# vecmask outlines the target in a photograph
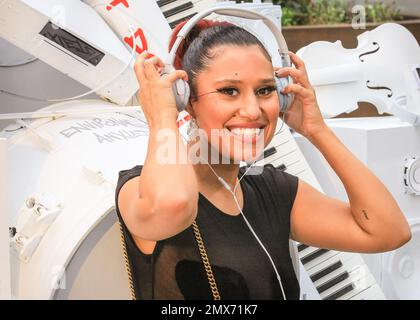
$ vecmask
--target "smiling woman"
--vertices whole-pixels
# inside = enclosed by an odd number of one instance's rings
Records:
[[[159,73],[164,64],[157,56],[146,60],[147,52],[139,56],[135,68],[140,86],[139,99],[150,128],[148,150],[144,165],[121,171],[116,193],[117,212],[124,231],[130,264],[133,268],[134,286],[137,299],[299,299],[299,286],[289,252],[289,238],[314,246],[348,251],[375,252],[395,249],[410,239],[410,230],[395,201],[380,181],[346,149],[324,123],[312,88],[308,80],[304,64],[295,54],[289,53],[295,67],[278,68],[273,66],[268,52],[256,37],[243,29],[231,24],[201,20],[192,29],[177,51],[175,66],[178,70],[164,76]],[[257,175],[246,175],[248,169],[238,165],[256,150],[258,140],[266,147],[274,135],[279,115],[283,115],[289,126],[309,139],[322,153],[345,185],[350,201],[346,203],[327,197],[296,177],[270,165],[263,166]],[[205,162],[195,163],[181,161],[170,164],[159,162],[158,151],[164,142],[157,137],[162,130],[170,130],[174,133],[177,156],[191,149],[194,138],[184,147],[176,123],[178,112],[172,88],[177,79],[187,80],[192,92],[187,108],[195,127],[206,134],[197,136],[200,147],[198,152]],[[280,102],[276,86],[278,76],[293,78],[293,83],[284,88],[284,94],[294,93],[295,99],[286,113],[280,112]],[[177,35],[186,22],[174,28],[170,46],[174,44]],[[223,133],[216,139],[208,139],[214,130]],[[205,151],[209,148],[216,151],[216,160]]]

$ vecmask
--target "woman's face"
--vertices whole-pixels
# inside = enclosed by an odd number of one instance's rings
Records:
[[[213,57],[206,69],[198,74],[196,78],[196,89],[197,99],[191,102],[193,111],[192,112],[197,121],[198,126],[207,137],[213,150],[217,150],[220,159],[226,160],[230,159],[237,163],[241,161],[249,161],[259,156],[265,147],[271,140],[275,131],[279,112],[279,101],[275,88],[274,73],[272,65],[259,46],[230,46],[226,45],[213,49]]]

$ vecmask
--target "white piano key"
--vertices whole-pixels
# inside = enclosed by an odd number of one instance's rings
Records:
[[[344,256],[340,254],[335,256],[324,264],[324,265],[328,264],[329,265],[333,264],[341,260],[342,266],[333,271],[324,277],[314,282],[316,288],[321,287],[326,284],[331,280],[337,277],[341,274],[346,271],[350,273],[354,270],[358,273],[357,268],[364,267],[365,265],[362,259],[359,255],[348,255]],[[314,275],[312,268],[310,271],[310,276]],[[316,266],[317,269],[320,266]],[[331,260],[331,264],[330,263]]]
[[[285,164],[287,168],[288,168],[294,164],[300,162],[303,164],[302,160],[299,156],[299,154],[295,148],[294,150],[290,150],[287,152],[283,154],[280,153],[273,155],[271,159],[266,159],[266,163],[268,161],[267,160],[272,163],[275,166],[282,164]]]
[[[355,289],[346,294],[342,296],[338,299],[336,300],[349,300],[353,297],[367,289],[363,286],[358,286],[356,282],[356,286]],[[375,284],[376,283],[375,280],[371,274],[369,273],[366,278],[363,279],[363,282],[369,283],[369,287]],[[367,268],[367,266],[364,267]]]
[[[300,175],[306,170],[305,165],[301,163],[297,163],[297,164],[285,170],[288,173],[295,176],[300,177],[298,178],[302,179]]]
[[[274,166],[278,166],[282,164],[286,165],[298,160],[292,167],[292,169],[286,169],[286,172],[297,176],[321,192],[323,192],[321,187],[294,139],[292,134],[286,125],[282,130],[280,134],[274,136],[272,142],[267,146],[266,150],[274,146],[277,152],[273,155],[258,163],[261,165],[268,163],[272,163]]]
[[[305,269],[309,271],[312,268],[338,254],[339,253],[338,251],[328,250],[327,252],[312,260],[304,264]],[[299,255],[301,260],[308,256],[303,256],[303,257]]]
[[[375,280],[372,275],[369,271],[366,265],[359,265],[358,267],[347,270],[349,277],[341,281],[336,285],[321,293],[320,292],[321,299],[328,299],[332,295],[338,292],[349,285],[353,285],[353,289],[349,292],[345,294],[338,298],[338,300],[347,300],[369,287],[375,284]]]
[[[353,260],[358,260],[352,263],[363,263],[362,258],[357,255],[350,253],[339,252],[338,254],[312,268],[308,272],[309,276],[312,277],[316,275],[320,272],[333,265],[340,261],[342,262],[343,266],[339,268],[325,276],[314,282],[316,286],[318,286],[323,283],[338,275],[338,274],[342,272],[346,269],[348,269],[347,265],[348,261]]]
[[[257,162],[257,165],[263,165],[271,163],[272,165],[276,167],[282,164],[286,165],[287,168],[292,167],[297,167],[299,164],[302,169],[307,167],[307,163],[304,162],[299,153],[297,149],[279,150],[281,149],[276,148],[276,153],[273,154]]]
[[[309,276],[303,266],[302,263],[299,263],[300,270],[299,274],[300,274],[299,282],[300,288],[300,299],[303,300],[320,300],[321,298]]]
[[[374,284],[374,285],[355,295],[350,298],[349,300],[387,300],[380,287],[376,284]]]

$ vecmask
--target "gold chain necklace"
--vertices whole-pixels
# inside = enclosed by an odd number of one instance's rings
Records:
[[[123,251],[123,254],[125,263],[125,267],[128,278],[129,289],[130,291],[130,296],[131,300],[136,300],[136,296],[134,286],[133,278],[131,268],[131,266],[129,262],[127,249],[126,247],[125,238],[122,225],[123,224],[119,223],[120,231],[120,240]]]
[[[221,300],[220,294],[217,285],[216,281],[214,277],[211,265],[208,258],[204,243],[202,238],[197,224],[195,220],[193,224],[192,224],[195,237],[199,250],[200,254],[207,276],[211,291],[213,296],[213,300]]]

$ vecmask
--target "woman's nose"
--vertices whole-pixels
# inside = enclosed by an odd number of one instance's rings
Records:
[[[247,118],[251,120],[256,120],[260,118],[261,114],[261,109],[260,102],[257,97],[254,93],[247,95],[247,97],[242,102],[240,107],[238,113],[242,118]]]

